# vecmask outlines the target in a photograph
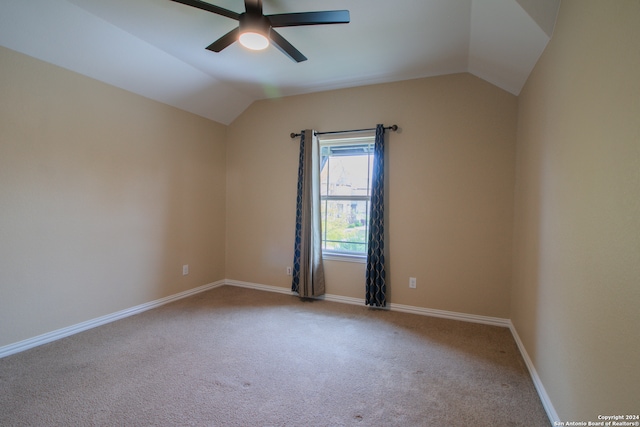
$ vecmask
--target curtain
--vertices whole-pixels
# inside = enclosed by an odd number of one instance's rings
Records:
[[[386,307],[386,292],[384,246],[384,137],[385,131],[383,125],[379,124],[376,128],[371,195],[366,272],[366,288],[365,304],[376,307]]]
[[[321,220],[320,207],[320,150],[317,138],[312,130],[301,131],[298,176],[294,254],[292,277],[292,291],[297,292],[300,297],[314,297],[325,294],[324,270],[322,260]]]

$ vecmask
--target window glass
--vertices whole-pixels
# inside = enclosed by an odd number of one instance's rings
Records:
[[[368,232],[368,220],[373,161],[373,138],[364,138],[360,137],[351,141],[347,139],[325,143],[321,142],[321,209],[323,241],[323,252],[332,255],[366,255]]]

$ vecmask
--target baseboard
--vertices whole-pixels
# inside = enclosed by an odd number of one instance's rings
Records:
[[[393,311],[396,311],[410,313],[427,316],[436,317],[473,323],[483,324],[502,327],[509,327],[510,322],[509,319],[500,318],[456,312],[418,307],[391,303],[389,308]]]
[[[279,293],[289,295],[298,295],[288,288],[279,287],[255,283],[239,281],[230,279],[227,279],[223,282],[227,285],[260,290]],[[364,305],[365,300],[356,298],[342,296],[338,295],[327,294],[314,298],[315,299],[357,305]]]
[[[388,310],[428,316],[437,317],[468,322],[485,324],[509,328],[510,324],[509,319],[499,318],[447,311],[391,303]],[[223,282],[227,285],[242,287],[291,295],[295,295],[290,289],[262,284],[227,279]],[[364,305],[366,300],[359,298],[348,297],[332,294],[326,294],[316,299],[355,305]]]
[[[183,298],[225,285],[248,288],[284,294],[293,295],[290,289],[268,285],[225,279],[133,307],[84,322],[44,334],[12,344],[0,347],[0,358],[24,351],[74,334],[143,312]],[[509,328],[528,369],[533,382],[547,414],[552,424],[560,420],[530,358],[511,320],[507,319],[467,314],[392,303],[388,305],[390,310],[428,316],[437,317],[468,322],[485,324]],[[357,305],[364,305],[365,300],[356,298],[327,294],[320,298],[329,301]]]
[[[347,304],[363,306],[365,305],[365,299],[361,298],[356,298],[337,295],[331,294],[326,294],[319,298],[321,299],[333,302],[337,302]]]
[[[218,281],[169,296],[110,314],[57,330],[15,343],[0,347],[0,358],[24,351],[89,329],[93,328],[140,313],[195,294],[199,293],[224,285],[225,281]]]
[[[291,295],[293,294],[291,290],[287,288],[261,284],[234,280],[229,279],[225,279],[224,282],[225,285],[247,288],[259,290],[279,293],[284,294]]]
[[[552,425],[559,425],[560,419],[538,375],[533,363],[530,358],[512,322],[509,319],[509,327],[531,376],[532,380],[546,412]]]

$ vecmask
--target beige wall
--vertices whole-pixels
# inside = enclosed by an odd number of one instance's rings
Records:
[[[374,127],[378,123],[399,125],[402,131],[388,135],[388,222],[388,280],[390,301],[394,303],[505,318],[509,317],[513,212],[513,192],[515,175],[516,97],[468,74],[446,76],[341,90],[256,102],[229,126],[227,144],[227,253],[226,276],[230,279],[290,288],[290,279],[284,269],[292,264],[298,158],[298,140],[292,140],[288,134],[307,128],[323,131]],[[364,264],[326,261],[327,293],[364,299]],[[417,289],[408,289],[409,276],[417,277]]]
[[[519,98],[518,146],[514,277],[511,318],[562,421],[597,421],[597,415],[638,414],[640,398],[640,328],[640,2],[636,0],[603,1],[599,0],[563,0],[553,38],[535,68]]]
[[[216,281],[224,278],[225,200],[225,126],[146,99],[0,47],[0,346],[9,344]],[[182,264],[190,264],[190,275],[182,277]]]
[[[640,345],[640,120],[640,1],[563,0],[553,37],[518,99],[467,73],[256,102],[229,127],[168,107],[0,47],[0,347],[225,278],[288,288],[291,282],[284,269],[292,263],[298,143],[287,135],[305,128],[332,130],[371,127],[377,123],[401,125],[401,132],[389,133],[387,171],[389,296],[392,303],[511,319],[561,420],[596,420],[599,414],[637,413]],[[328,293],[363,299],[364,264],[326,261]],[[418,289],[408,289],[408,277],[417,277]],[[189,263],[191,274],[181,277],[181,265]]]

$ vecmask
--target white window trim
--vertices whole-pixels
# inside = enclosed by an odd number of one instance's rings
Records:
[[[346,137],[343,135],[318,135],[318,141],[320,146],[335,145],[347,145],[351,144],[356,145],[366,143],[374,143],[375,133],[370,131],[360,132],[357,136]],[[328,250],[323,250],[322,256],[323,260],[357,263],[366,263],[367,257],[366,251],[361,254],[341,252],[337,252]],[[370,200],[370,196],[366,198]]]
[[[352,254],[340,252],[324,251],[322,256],[323,260],[335,261],[357,263],[362,263],[362,264],[366,263],[367,258],[367,254]]]

